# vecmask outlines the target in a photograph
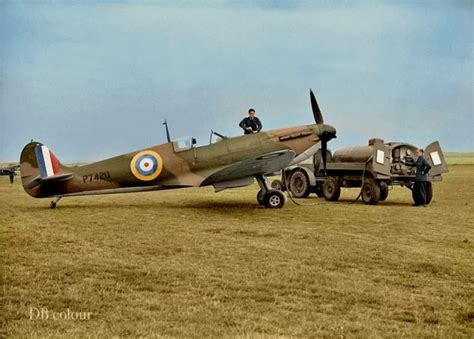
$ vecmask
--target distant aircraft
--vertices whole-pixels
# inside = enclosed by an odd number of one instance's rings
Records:
[[[129,153],[98,162],[76,167],[65,167],[46,146],[38,142],[31,142],[24,147],[20,158],[22,184],[26,192],[35,198],[54,197],[49,207],[54,208],[61,197],[148,191],[213,185],[216,192],[226,189],[251,185],[256,178],[260,188],[256,198],[259,204],[269,208],[282,208],[286,200],[282,192],[271,188],[266,177],[310,157],[321,148],[326,155],[327,142],[336,137],[336,131],[334,127],[325,124],[313,92],[309,91],[315,124],[286,128],[242,136],[228,138],[218,134],[222,139],[210,145],[195,147],[196,141],[193,137],[171,142],[167,124],[166,129],[168,142],[160,145]]]
[[[13,166],[1,169],[0,170],[0,175],[2,175],[9,176],[11,184],[12,183],[14,182],[14,177],[17,175],[16,172],[20,167],[20,165],[15,165]]]

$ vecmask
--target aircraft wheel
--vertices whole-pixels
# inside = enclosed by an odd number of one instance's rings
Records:
[[[282,191],[275,190],[271,190],[266,193],[264,197],[265,205],[268,208],[282,208],[286,202],[286,198]]]
[[[387,198],[389,194],[389,187],[387,186],[383,187],[381,187],[380,192],[380,200],[378,201],[385,201]]]
[[[291,174],[289,182],[289,189],[294,198],[307,198],[311,191],[311,187],[309,179],[306,173],[302,169],[297,169]]]
[[[57,204],[55,201],[51,201],[50,206],[51,209],[55,209]]]
[[[432,201],[433,195],[433,188],[431,182],[429,182],[427,183],[426,192],[426,205],[427,205]]]
[[[272,180],[271,187],[276,190],[283,191],[283,183],[279,180],[274,180],[273,182]]]
[[[257,195],[257,200],[259,204],[263,206],[265,203],[264,199],[265,195],[263,191],[261,190],[260,190]]]
[[[381,195],[381,190],[379,184],[372,178],[367,178],[363,184],[362,189],[362,199],[365,204],[376,205],[380,199]]]
[[[324,198],[328,201],[337,201],[339,198],[341,191],[340,187],[339,182],[336,178],[332,177],[328,177],[325,181],[323,185],[323,192]]]

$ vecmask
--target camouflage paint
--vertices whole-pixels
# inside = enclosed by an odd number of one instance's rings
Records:
[[[176,144],[172,142],[151,147],[82,166],[70,167],[64,165],[59,162],[59,172],[54,176],[41,179],[39,174],[38,161],[35,154],[35,149],[43,145],[38,142],[32,142],[26,145],[22,151],[20,160],[21,178],[25,191],[30,195],[37,198],[68,195],[83,192],[91,193],[122,188],[165,189],[183,187],[199,187],[207,177],[230,165],[276,151],[287,150],[293,151],[298,155],[317,143],[323,130],[335,132],[333,126],[313,124],[274,130],[224,139],[209,145],[182,150],[176,149]],[[42,181],[35,186],[35,180]],[[208,186],[216,182],[206,182]]]

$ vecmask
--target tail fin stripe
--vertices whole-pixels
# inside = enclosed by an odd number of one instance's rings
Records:
[[[54,173],[52,165],[50,153],[49,149],[45,146],[42,146],[42,150],[46,171],[48,177],[54,175]]]
[[[46,167],[44,159],[42,147],[41,146],[37,146],[35,149],[35,153],[38,165],[40,177],[46,177],[47,175]]]
[[[46,146],[42,145],[36,147],[35,152],[37,158],[40,175],[42,177],[48,177],[56,175],[60,172],[60,168],[58,159],[56,157]]]
[[[59,161],[58,160],[54,153],[51,151],[49,151],[52,165],[52,167],[54,175],[58,174],[60,171]]]

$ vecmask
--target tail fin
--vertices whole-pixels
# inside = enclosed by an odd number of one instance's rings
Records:
[[[65,173],[65,168],[59,161],[52,151],[49,150],[48,147],[38,142],[31,142],[23,148],[20,159],[20,169],[23,186],[29,195],[37,196],[41,196],[41,190],[38,186],[44,181],[66,180],[73,176],[69,173]]]

